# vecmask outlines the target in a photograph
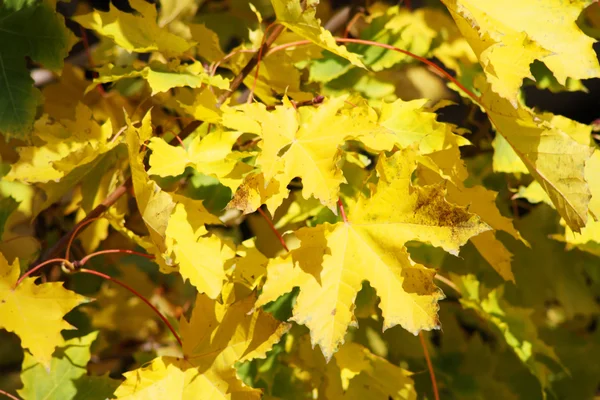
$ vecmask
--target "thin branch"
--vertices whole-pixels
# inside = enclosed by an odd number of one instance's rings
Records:
[[[85,273],[98,276],[105,279],[115,283],[124,288],[136,296],[150,307],[162,320],[167,326],[182,348],[183,348],[183,344],[181,339],[171,324],[168,320],[153,304],[137,291],[126,284],[110,276],[100,272],[83,268],[77,272]]]
[[[313,98],[314,99],[298,102],[296,102],[292,101],[292,103],[296,108],[306,106],[312,106],[322,104],[324,100],[324,96],[320,95],[317,96]],[[276,109],[277,105],[268,105],[270,106],[266,106],[266,110],[267,110],[271,111]]]
[[[5,391],[0,389],[0,394],[1,394],[13,400],[20,400],[19,398]]]
[[[92,253],[86,256],[80,260],[73,263],[74,267],[83,267],[90,259],[100,255],[107,254],[124,254],[135,255],[149,259],[155,259],[155,256],[131,250],[125,249],[109,249],[107,250],[103,250]]]
[[[91,220],[96,219],[102,215],[109,208],[118,201],[120,197],[124,195],[132,185],[132,179],[130,177],[106,197],[102,203],[96,207],[81,221],[70,231],[59,239],[55,244],[46,254],[43,259],[53,258],[57,257],[60,253],[67,245],[79,230]]]
[[[259,54],[267,54],[267,51],[284,29],[284,25],[277,25],[272,31],[259,50],[236,77],[232,80],[228,91],[224,91],[219,97],[217,103],[217,107],[219,107],[236,91],[248,74],[252,71],[259,61]]]
[[[348,223],[348,221],[343,204],[341,200],[342,199],[338,199],[337,203],[340,210],[341,215],[344,223]]]
[[[26,278],[33,274],[40,269],[47,265],[54,263],[63,263],[68,265],[72,267],[72,263],[69,261],[65,259],[61,258],[54,258],[43,262],[35,267],[28,271],[19,278],[15,284],[14,288],[15,288]]]
[[[71,235],[68,243],[66,249],[65,256],[64,258],[68,260],[70,257],[70,251],[71,247],[76,235],[85,227],[93,222],[99,220],[99,216],[98,218],[92,218],[88,219],[85,223],[81,224],[80,224],[73,230],[73,234]]]
[[[431,360],[429,354],[423,333],[422,334],[422,330],[419,334],[420,341],[422,346],[431,379],[432,383],[432,387],[434,394],[435,400],[440,400],[435,374]]]
[[[267,51],[264,46],[267,36],[267,32],[277,23],[271,23],[265,30],[260,48],[259,49],[257,57],[257,61],[255,71],[252,87],[249,95],[247,101],[248,104],[252,103],[254,97],[254,93],[258,79],[261,59],[262,59],[263,51]]]
[[[433,279],[436,279],[441,282],[445,284],[449,287],[453,289],[458,295],[459,297],[463,295],[462,294],[460,290],[456,284],[449,279],[441,275],[436,273],[436,274]]]
[[[275,234],[279,240],[283,248],[289,253],[289,249],[286,244],[282,236],[278,231],[271,220],[261,208],[259,207],[257,210],[265,220],[268,224],[270,228]]]

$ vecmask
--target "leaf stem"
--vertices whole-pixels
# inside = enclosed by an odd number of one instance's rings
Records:
[[[92,56],[89,45],[86,29],[82,26],[80,26],[81,37],[87,58],[88,60],[89,68],[95,68],[95,63]],[[96,89],[103,98],[107,94],[101,84],[97,84]],[[94,77],[98,74],[94,71]]]
[[[86,256],[77,262],[73,263],[76,267],[82,267],[92,258],[100,255],[107,254],[113,254],[118,253],[123,254],[127,254],[140,256],[149,259],[155,259],[155,256],[147,254],[126,249],[109,249],[107,250],[103,250],[92,253]]]
[[[265,32],[264,32],[261,45],[258,52],[254,78],[251,90],[247,100],[247,104],[252,103],[254,97],[254,93],[256,86],[259,74],[260,64],[264,50],[266,50],[264,46],[267,37],[267,33],[272,27],[276,25],[276,22],[275,22],[266,27]]]
[[[271,229],[275,234],[279,240],[283,248],[289,253],[289,249],[286,244],[282,236],[278,231],[271,220],[261,208],[259,207],[257,210],[265,220],[268,224]]]
[[[217,103],[217,107],[219,107],[234,93],[241,84],[247,75],[252,71],[259,61],[259,53],[262,58],[262,54],[267,54],[267,51],[284,29],[284,25],[277,25],[271,32],[264,42],[259,50],[236,77],[232,80],[228,91],[224,91],[219,97]]]
[[[432,383],[432,387],[434,394],[435,400],[440,400],[435,374],[431,360],[429,354],[422,330],[419,334],[420,342],[422,346],[431,379]]]
[[[344,223],[348,223],[348,220],[345,211],[344,206],[341,200],[342,199],[338,199],[337,203],[340,210],[341,215]]]
[[[98,276],[104,279],[108,280],[117,284],[130,292],[136,296],[151,308],[161,319],[167,326],[182,348],[183,348],[183,344],[181,339],[177,333],[174,328],[168,320],[151,302],[138,292],[134,289],[128,285],[110,276],[100,272],[93,270],[82,268],[77,272],[85,273]]]
[[[66,248],[65,257],[68,260],[70,257],[70,249],[74,240],[75,237],[79,232],[81,230],[88,225],[95,221],[99,219],[101,217],[94,217],[96,218],[91,218],[86,220],[84,223],[76,225],[75,229],[73,230]]]
[[[2,394],[9,398],[13,400],[20,400],[19,398],[1,389],[0,390],[0,394]]]
[[[43,262],[39,264],[35,267],[29,270],[20,277],[17,281],[14,286],[14,289],[26,278],[28,277],[45,266],[52,263],[62,263],[66,264],[70,267],[73,268],[73,264],[68,260],[63,258],[54,258]]]

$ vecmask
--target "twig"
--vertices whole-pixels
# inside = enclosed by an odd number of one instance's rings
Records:
[[[49,260],[48,260],[39,264],[35,267],[24,274],[18,279],[14,286],[15,289],[24,279],[30,276],[37,271],[43,267],[49,264],[54,263],[68,264],[68,265],[72,266],[72,262],[71,264],[68,260],[61,258],[54,258]]]
[[[2,394],[7,397],[13,400],[20,400],[19,398],[5,391],[0,389],[0,394]]]
[[[337,203],[339,207],[342,218],[344,223],[348,223],[348,221],[343,204],[341,200],[342,199],[338,199]]]
[[[265,220],[269,226],[270,228],[275,234],[279,240],[283,248],[289,253],[289,249],[286,244],[285,241],[282,236],[276,228],[271,220],[261,208],[259,207],[257,210]]]
[[[267,54],[267,51],[284,29],[284,25],[277,25],[272,31],[259,50],[236,77],[232,80],[228,91],[224,91],[219,97],[217,103],[217,107],[219,107],[236,91],[246,77],[258,63],[260,56],[258,55]]]
[[[435,400],[440,400],[435,374],[424,337],[422,330],[419,334],[420,341],[423,348],[424,353],[428,368],[432,383],[432,387],[434,394]]]
[[[98,276],[105,279],[115,283],[124,288],[136,296],[140,299],[152,309],[163,321],[167,326],[182,348],[183,348],[183,344],[181,339],[171,324],[165,316],[148,300],[142,295],[132,288],[126,284],[110,276],[94,270],[85,269],[81,269],[77,272],[84,273]]]

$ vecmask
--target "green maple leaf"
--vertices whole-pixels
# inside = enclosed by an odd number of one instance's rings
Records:
[[[57,14],[47,3],[41,2],[24,8],[11,9],[10,4],[22,6],[22,2],[14,1],[0,8],[0,34],[2,38],[0,42],[0,94],[0,131],[8,138],[13,137],[25,139],[30,131],[36,114],[36,108],[41,99],[40,92],[33,85],[33,81],[26,66],[25,57],[30,57],[34,61],[53,71],[60,71],[63,66],[63,60],[67,55],[74,41],[74,35],[65,27],[63,17]]]
[[[86,375],[86,366],[91,356],[90,347],[97,337],[99,332],[93,332],[85,336],[66,341],[64,346],[57,349],[52,358],[49,370],[39,363],[29,354],[25,354],[21,376],[24,387],[17,392],[25,399],[67,400],[84,398],[88,400],[105,399],[113,393],[119,383],[106,377],[95,377]]]

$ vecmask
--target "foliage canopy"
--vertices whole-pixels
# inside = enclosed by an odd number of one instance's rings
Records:
[[[8,0],[0,8],[0,344],[0,394],[22,399],[439,399],[592,399],[600,393],[600,269],[600,153],[595,116],[577,119],[536,106],[536,95],[559,99],[561,94],[587,91],[600,76],[600,66],[593,46],[600,35],[600,5],[589,0],[433,0],[397,5],[371,1],[359,7],[309,0],[206,0],[117,1],[100,10],[96,1]]]

